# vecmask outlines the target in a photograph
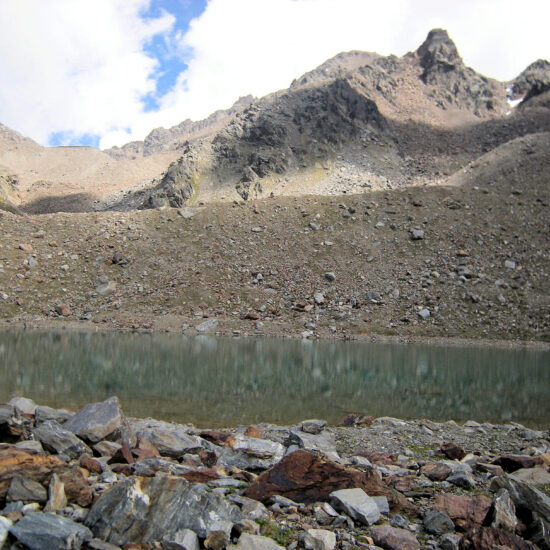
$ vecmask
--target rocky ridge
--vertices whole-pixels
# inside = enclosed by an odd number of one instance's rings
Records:
[[[349,414],[334,428],[319,420],[309,420],[291,427],[260,425],[221,430],[200,430],[193,426],[125,417],[116,398],[92,404],[75,413],[43,407],[23,397],[0,406],[0,548],[117,550],[175,549],[308,549],[312,550],[355,549],[491,549],[497,546],[522,549],[548,548],[550,543],[550,440],[548,431],[531,430],[520,425],[414,421]]]

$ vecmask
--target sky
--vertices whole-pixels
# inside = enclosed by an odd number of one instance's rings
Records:
[[[170,127],[186,119],[200,120],[218,109],[229,108],[239,97],[251,94],[258,97],[289,86],[293,80],[341,51],[361,50],[400,55],[418,48],[431,28],[446,28],[467,65],[487,76],[509,81],[537,58],[550,59],[550,38],[546,30],[550,15],[549,0],[405,0],[0,0],[0,122],[43,145],[91,145],[102,149],[144,138],[154,127]]]

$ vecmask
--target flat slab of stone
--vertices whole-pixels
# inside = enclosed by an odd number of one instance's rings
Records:
[[[55,514],[35,512],[26,515],[13,526],[10,530],[11,534],[32,550],[77,550],[81,548],[83,543],[91,539],[92,535],[91,531],[84,526],[64,517]]]
[[[25,414],[34,415],[37,405],[33,400],[23,397],[13,397],[8,403],[8,404],[18,409],[21,413]]]
[[[242,435],[235,435],[229,442],[229,446],[222,448],[219,457],[218,462],[228,467],[235,467],[243,469],[260,470],[265,470],[273,466],[281,460],[285,450],[283,446],[279,443],[265,439],[261,439]]]
[[[34,502],[45,503],[48,497],[47,492],[43,485],[38,482],[31,479],[17,475],[12,478],[7,495],[6,500],[10,502],[18,501],[27,502]]]
[[[372,525],[380,519],[381,515],[378,507],[376,503],[371,497],[367,495],[363,489],[356,488],[335,491],[330,494],[331,503],[336,508],[348,514],[353,519],[367,525]]]
[[[33,429],[33,434],[36,439],[41,442],[45,448],[59,454],[63,454],[72,459],[80,457],[84,453],[92,454],[88,446],[71,431],[54,421],[48,421]]]
[[[177,532],[172,536],[163,538],[163,548],[167,550],[200,550],[200,546],[198,538],[195,532],[189,529],[183,529]]]
[[[375,544],[386,550],[420,550],[420,544],[413,534],[407,530],[398,528],[395,528],[388,525],[383,525],[381,526],[376,526],[371,529],[370,534]]]
[[[136,425],[135,430],[137,437],[146,439],[155,447],[162,456],[166,456],[174,458],[179,458],[185,453],[197,451],[203,448],[204,441],[199,437],[188,434],[184,426],[161,421],[152,420],[147,422],[142,422]]]
[[[310,536],[317,540],[321,542],[324,550],[333,550],[336,545],[336,536],[334,532],[324,529],[308,529],[307,532]]]
[[[92,443],[96,443],[110,436],[112,440],[119,439],[130,438],[130,429],[124,416],[117,397],[112,397],[102,402],[88,404],[64,423],[63,427],[79,437]]]
[[[284,550],[284,547],[280,546],[272,539],[262,536],[243,533],[240,537],[237,543],[227,546],[227,549],[238,550]]]
[[[512,474],[510,474],[510,477],[518,481],[521,481],[535,487],[540,487],[550,485],[550,473],[543,468],[537,467],[535,468],[529,468],[518,470]]]

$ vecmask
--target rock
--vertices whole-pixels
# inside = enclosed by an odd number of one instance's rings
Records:
[[[272,539],[257,535],[252,535],[244,532],[239,538],[238,542],[227,547],[228,550],[284,550],[284,547],[280,546]]]
[[[46,489],[39,483],[31,479],[27,479],[19,475],[15,475],[12,479],[5,499],[9,502],[19,501],[26,502],[34,502],[45,503],[48,497]]]
[[[459,544],[459,550],[493,550],[497,549],[524,550],[535,550],[535,546],[519,537],[507,531],[483,527],[472,530],[464,535]]]
[[[14,523],[11,520],[5,517],[0,515],[0,549],[4,548],[4,547],[9,531]]]
[[[419,550],[420,546],[415,536],[407,530],[396,528],[386,525],[376,526],[372,528],[370,534],[375,544],[380,547],[386,550]]]
[[[62,509],[67,506],[67,498],[65,493],[64,484],[61,480],[57,474],[53,474],[50,480],[48,492],[48,500],[44,510],[47,512],[54,512]]]
[[[506,269],[516,269],[516,262],[511,260],[505,260],[504,264]]]
[[[353,519],[362,523],[368,526],[374,524],[379,520],[381,515],[376,502],[361,489],[356,488],[335,491],[330,494],[331,502],[335,509],[343,511]]]
[[[318,292],[314,294],[314,300],[317,305],[321,305],[324,303],[325,299],[324,295],[321,293]]]
[[[467,490],[474,488],[476,484],[473,476],[471,472],[467,472],[459,472],[455,473],[447,478],[447,481],[452,484]]]
[[[419,472],[424,475],[429,479],[433,481],[443,481],[447,479],[452,473],[452,468],[449,466],[441,462],[431,462],[433,463],[428,463],[422,466]]]
[[[95,291],[100,295],[105,297],[110,295],[116,292],[117,287],[116,282],[112,281],[102,282],[98,283],[95,287]]]
[[[80,467],[85,469],[93,474],[101,474],[104,468],[101,462],[89,456],[84,455],[80,458],[79,463]]]
[[[47,421],[55,421],[62,424],[72,416],[72,413],[63,409],[54,409],[49,407],[43,406],[37,406],[34,413],[35,415],[35,423],[37,426]]]
[[[67,304],[57,304],[54,309],[57,314],[61,316],[66,317],[70,316],[72,314],[70,306]]]
[[[333,433],[326,431],[316,435],[300,430],[294,428],[290,430],[290,440],[292,444],[294,444],[303,449],[311,451],[318,451],[323,453],[332,460],[339,460],[340,457],[336,451],[336,441]]]
[[[189,529],[183,529],[178,531],[172,536],[163,538],[162,547],[166,550],[200,550],[200,546],[198,538],[195,532]]]
[[[23,251],[29,253],[33,251],[33,248],[31,244],[21,243],[23,244],[19,244],[18,248]]]
[[[334,272],[326,272],[324,273],[324,277],[327,281],[331,282],[333,282],[336,280],[336,276]]]
[[[269,512],[265,506],[260,502],[237,494],[228,495],[228,499],[239,506],[244,517],[251,520],[261,520],[265,519],[269,516]]]
[[[448,515],[454,523],[458,531],[466,531],[471,528],[481,526],[491,506],[491,500],[483,496],[466,497],[449,494],[437,495],[435,502],[435,508],[440,511]]]
[[[454,531],[454,523],[448,515],[438,510],[428,510],[424,516],[423,523],[423,527],[428,533],[440,536],[447,532]]]
[[[302,422],[301,427],[302,431],[311,434],[320,434],[326,426],[327,422],[323,420],[311,419],[313,420],[307,420]]]
[[[204,541],[204,548],[212,550],[221,550],[225,549],[230,542],[230,534],[233,527],[233,522],[227,521],[220,525],[216,526],[216,528],[209,533],[207,538]]]
[[[65,468],[58,472],[60,481],[64,484],[64,488],[66,496],[69,502],[78,504],[80,506],[85,507],[89,506],[93,498],[92,490],[87,481],[84,477],[81,470],[77,465],[70,468],[65,467]]]
[[[82,544],[91,539],[92,535],[91,531],[87,528],[68,519],[58,515],[49,513],[41,513],[37,512],[26,515],[14,526],[10,530],[11,534],[32,550],[77,550],[81,548]]]
[[[418,312],[418,316],[422,319],[428,319],[431,315],[431,314],[429,310],[430,309],[424,308]]]
[[[494,529],[503,529],[515,533],[518,522],[516,515],[515,506],[507,490],[501,488],[493,498],[491,507],[485,519],[485,525],[492,527]]]
[[[343,418],[338,422],[337,426],[340,427],[365,426],[371,425],[373,421],[373,417],[359,414],[357,413],[349,413]]]
[[[449,533],[442,536],[439,543],[441,550],[459,550],[459,544],[462,536],[455,534],[451,534]]]
[[[95,538],[88,541],[87,545],[90,550],[121,550],[119,546],[113,545]]]
[[[93,530],[94,536],[114,544],[141,543],[152,543],[174,537],[177,532],[183,529],[191,529],[201,538],[206,539],[213,531],[224,531],[229,537],[232,524],[242,518],[241,514],[237,506],[229,502],[219,494],[208,493],[202,486],[190,484],[183,479],[157,476],[152,478],[132,477],[120,482],[103,493],[93,505],[84,523]]]
[[[336,536],[334,532],[328,530],[322,529],[308,529],[307,532],[310,536],[322,543],[323,550],[333,550],[336,545]]]
[[[272,495],[279,495],[287,497],[299,502],[305,503],[328,500],[330,493],[341,489],[354,488],[362,488],[369,496],[386,496],[390,505],[390,509],[395,512],[404,509],[412,513],[416,513],[416,508],[401,494],[382,483],[378,474],[372,471],[364,472],[345,467],[321,455],[304,450],[298,450],[284,457],[281,461],[268,471],[260,475],[245,492],[245,496],[265,503]]]
[[[425,235],[425,233],[423,229],[412,229],[410,232],[411,240],[415,241],[418,240],[423,240]]]
[[[390,510],[388,501],[386,497],[380,496],[374,496],[376,497],[371,497],[375,502],[381,514],[388,515],[390,514]]]
[[[235,435],[230,443],[230,447],[226,447],[221,450],[218,462],[224,465],[243,469],[256,470],[264,470],[273,466],[280,461],[284,453],[284,447],[280,444],[276,442],[250,437],[243,435]]]
[[[19,449],[27,451],[33,453],[37,453],[41,454],[45,452],[42,445],[39,441],[33,440],[25,440],[17,443],[14,446]]]
[[[16,408],[20,413],[25,414],[34,415],[37,407],[36,403],[30,399],[23,397],[14,397],[8,402],[8,406],[9,405]]]
[[[158,451],[163,456],[178,458],[189,452],[195,452],[201,450],[204,442],[199,437],[190,435],[185,430],[182,426],[165,422],[152,420],[142,425],[136,429],[136,435],[140,438],[147,439]]]
[[[73,432],[66,429],[54,421],[48,421],[41,424],[33,430],[33,436],[42,443],[45,448],[53,452],[66,455],[70,458],[76,458],[85,453],[92,454],[88,446],[76,436]]]
[[[508,455],[506,456],[502,456],[494,460],[492,463],[502,467],[503,470],[507,473],[511,473],[523,468],[532,468],[538,465],[542,465],[544,463],[540,457],[522,456],[516,456]]]
[[[540,467],[536,467],[534,468],[530,468],[522,469],[518,470],[512,474],[510,474],[510,477],[516,480],[521,481],[529,485],[537,487],[542,487],[550,485],[550,472]]]
[[[195,326],[195,328],[198,332],[203,333],[210,332],[216,330],[218,326],[218,320],[216,319],[208,319],[208,320]]]
[[[135,444],[135,437],[121,409],[119,401],[117,397],[112,397],[102,402],[88,404],[64,423],[63,427],[81,438],[93,444],[107,438],[114,441],[120,442],[124,442],[132,446]]]
[[[448,442],[443,444],[442,443],[440,450],[448,459],[453,460],[459,460],[463,459],[466,455],[465,451],[459,446],[452,442]]]

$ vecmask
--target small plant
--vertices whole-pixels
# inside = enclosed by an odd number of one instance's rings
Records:
[[[260,519],[256,521],[260,527],[260,531],[262,535],[271,538],[284,547],[288,546],[293,540],[295,536],[295,532],[292,528],[278,524],[272,520],[262,520]]]

